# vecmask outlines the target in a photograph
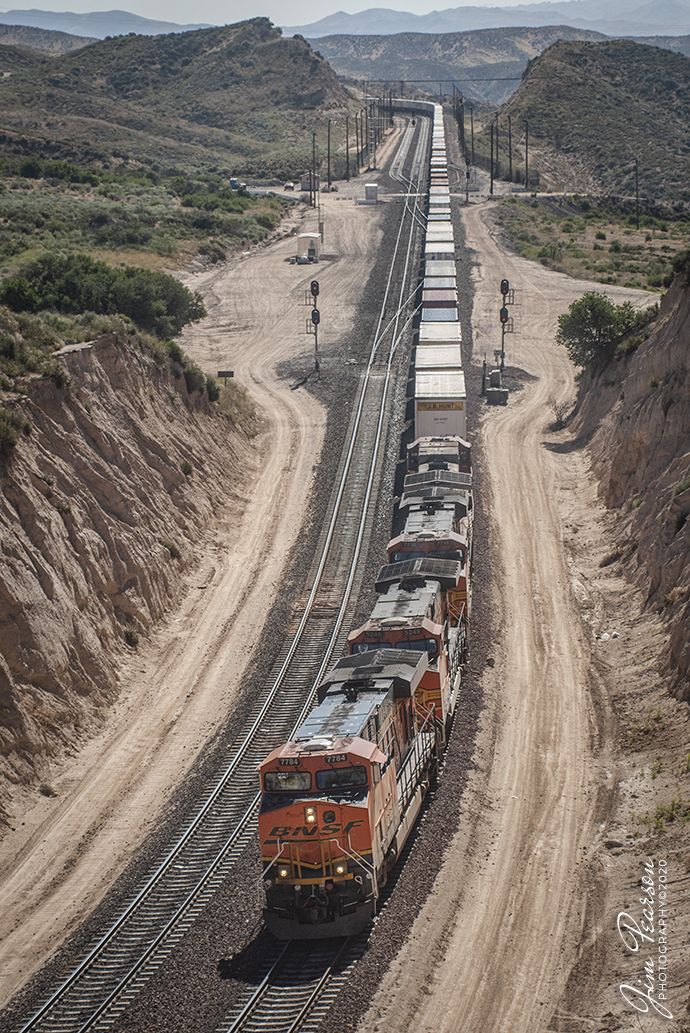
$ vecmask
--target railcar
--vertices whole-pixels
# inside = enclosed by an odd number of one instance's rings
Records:
[[[279,939],[310,938],[350,935],[363,929],[376,913],[377,901],[391,867],[411,829],[438,761],[440,741],[432,716],[419,716],[414,695],[428,667],[427,653],[380,649],[374,652],[343,657],[317,687],[318,703],[291,741],[271,752],[260,766],[261,794],[259,821],[266,903],[264,915],[266,925]]]
[[[423,652],[428,656],[427,668],[416,690],[416,704],[422,714],[432,711],[444,738],[456,704],[467,647],[467,624],[466,601],[462,599],[462,564],[457,561],[419,558],[382,567],[376,582],[377,601],[369,619],[359,628],[352,631],[348,637],[348,647],[352,655],[383,647]]]

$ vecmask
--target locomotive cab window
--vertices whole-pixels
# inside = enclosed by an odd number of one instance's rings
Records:
[[[436,639],[432,638],[422,638],[418,639],[401,640],[396,644],[396,648],[413,651],[428,652],[430,660],[434,658],[438,652],[438,644]]]
[[[441,550],[433,550],[429,552],[428,557],[430,559],[439,559],[455,561],[462,561],[463,557],[461,552],[456,549]]]
[[[365,786],[368,782],[367,769],[362,765],[321,770],[316,772],[316,781],[318,789],[326,789]]]
[[[357,654],[382,649],[390,649],[394,648],[391,642],[379,640],[371,642],[361,642],[353,644],[353,653]]]
[[[264,777],[264,790],[268,792],[303,791],[307,791],[311,789],[311,776],[310,772],[297,771],[293,770],[265,772]]]

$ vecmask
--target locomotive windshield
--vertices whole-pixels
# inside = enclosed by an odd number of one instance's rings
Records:
[[[290,770],[283,771],[265,772],[264,777],[264,788],[266,792],[297,791],[307,791],[311,789],[311,776],[310,772]]]
[[[396,643],[394,648],[399,649],[404,649],[414,651],[426,651],[431,657],[435,656],[438,651],[438,644],[435,638],[418,639],[402,640]]]
[[[351,766],[349,767],[320,770],[316,772],[316,781],[318,789],[327,789],[360,786],[367,785],[367,769],[363,766]]]
[[[461,551],[457,549],[440,549],[431,551],[428,554],[428,558],[431,559],[435,558],[439,559],[455,561],[462,561],[463,557]]]
[[[362,642],[354,643],[353,648],[353,653],[357,654],[380,649],[390,649],[394,648],[391,642],[387,641],[377,640],[372,642]]]

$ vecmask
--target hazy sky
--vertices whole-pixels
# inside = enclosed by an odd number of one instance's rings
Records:
[[[197,23],[226,24],[257,16],[268,16],[276,25],[301,25],[310,23],[341,10],[351,14],[370,8],[384,8],[421,14],[463,5],[480,6],[507,6],[525,0],[460,0],[441,2],[430,0],[403,0],[385,3],[378,0],[304,0],[289,4],[277,0],[220,0],[198,0],[193,5],[185,0],[34,0],[30,3],[13,4],[6,1],[3,10],[24,10],[33,9],[82,13],[93,11],[125,10],[147,18],[186,24]]]

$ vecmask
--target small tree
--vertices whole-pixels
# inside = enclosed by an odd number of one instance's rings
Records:
[[[603,365],[614,357],[618,343],[623,336],[636,326],[636,313],[630,301],[617,306],[606,296],[593,291],[587,293],[571,305],[568,312],[559,317],[556,338],[557,343],[564,346],[576,366]]]

